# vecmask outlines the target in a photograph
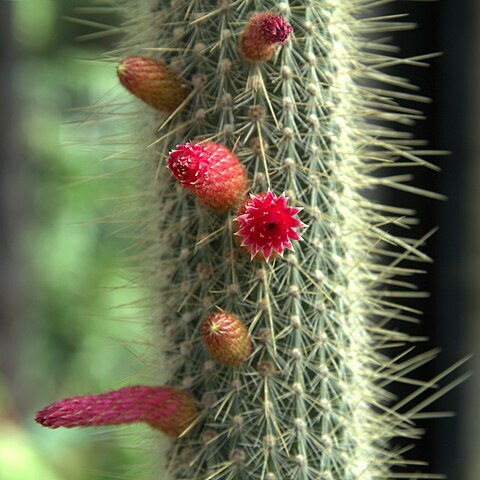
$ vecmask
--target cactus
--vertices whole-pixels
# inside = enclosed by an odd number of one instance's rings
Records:
[[[400,277],[414,273],[414,269],[402,265],[403,260],[429,260],[419,249],[428,235],[418,241],[389,233],[389,226],[409,228],[412,211],[373,201],[368,193],[380,184],[421,194],[401,176],[379,176],[372,173],[387,166],[433,166],[421,158],[407,135],[395,131],[394,124],[409,124],[418,113],[398,106],[396,98],[416,98],[409,93],[389,89],[409,89],[405,80],[382,73],[384,67],[402,62],[389,56],[390,48],[374,36],[400,27],[388,18],[376,18],[371,9],[381,3],[370,0],[176,0],[168,1],[137,0],[111,3],[125,19],[125,35],[118,72],[121,83],[153,110],[136,101],[138,126],[131,136],[139,143],[141,189],[137,233],[151,292],[151,308],[156,338],[163,334],[161,366],[168,371],[167,385],[195,398],[200,411],[183,431],[175,430],[166,478],[188,480],[370,480],[397,477],[392,470],[409,464],[393,441],[396,437],[418,438],[414,416],[430,402],[426,400],[417,407],[406,406],[433,384],[409,380],[409,373],[433,357],[430,353],[405,358],[406,352],[388,359],[384,351],[413,341],[389,323],[412,319],[412,309],[397,302],[395,297],[408,297],[414,286]],[[419,386],[405,400],[395,400],[387,389],[396,380]],[[128,400],[118,420],[147,421]],[[38,422],[49,425],[44,413],[39,412]],[[54,426],[62,426],[53,407]]]

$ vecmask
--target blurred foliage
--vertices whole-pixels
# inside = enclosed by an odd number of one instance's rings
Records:
[[[152,435],[145,427],[137,426],[119,429],[54,431],[41,428],[33,422],[34,411],[46,404],[67,396],[100,391],[135,382],[134,371],[140,364],[134,357],[142,351],[142,345],[133,353],[122,345],[122,340],[140,338],[141,330],[134,313],[115,307],[136,302],[140,293],[119,287],[129,277],[119,269],[121,252],[128,247],[128,240],[114,233],[117,226],[108,221],[99,220],[110,215],[114,203],[105,199],[123,196],[130,187],[125,181],[109,174],[125,166],[120,160],[101,161],[114,149],[95,147],[96,140],[115,135],[119,128],[114,122],[78,121],[87,115],[79,109],[102,101],[117,88],[113,65],[95,61],[110,45],[109,40],[79,43],[75,37],[95,32],[94,28],[69,22],[62,16],[86,18],[75,8],[88,5],[88,0],[23,0],[12,2],[13,19],[18,55],[15,72],[21,111],[21,131],[24,142],[23,148],[30,174],[31,223],[22,242],[29,264],[32,306],[23,340],[22,363],[18,366],[16,391],[22,392],[21,399],[14,398],[0,377],[0,479],[5,480],[90,480],[123,477],[140,478],[136,467],[147,461],[141,447],[132,449],[132,433],[145,430],[147,436]],[[90,14],[88,20],[105,22],[106,18],[96,19]]]

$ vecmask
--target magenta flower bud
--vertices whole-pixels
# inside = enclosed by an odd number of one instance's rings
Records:
[[[144,422],[172,437],[178,437],[186,430],[199,414],[199,410],[193,397],[186,391],[174,387],[131,386],[117,390],[95,395],[87,395],[72,397],[54,403],[37,412],[35,421],[44,426],[55,429],[61,427],[69,428],[78,427],[119,425]]]

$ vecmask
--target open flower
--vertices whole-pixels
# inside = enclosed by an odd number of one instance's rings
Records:
[[[234,220],[237,224],[235,234],[238,238],[241,246],[249,253],[252,259],[258,254],[260,258],[267,261],[275,254],[282,255],[285,249],[293,250],[292,241],[302,239],[297,230],[306,225],[297,218],[297,213],[302,209],[295,207],[290,207],[287,203],[288,199],[284,194],[277,196],[270,191],[257,194],[251,194],[239,209],[237,216]]]

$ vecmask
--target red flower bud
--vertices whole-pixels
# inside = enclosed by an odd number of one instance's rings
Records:
[[[201,335],[203,343],[210,353],[219,364],[230,366],[238,365],[242,363],[247,359],[251,352],[252,348],[251,340],[245,325],[236,315],[222,311],[218,311],[213,313],[205,318],[202,323],[201,330]]]
[[[246,59],[254,62],[267,61],[272,57],[275,52],[277,45],[286,41],[292,31],[292,27],[286,23],[284,19],[270,12],[253,15],[242,33],[240,40],[240,51]]]
[[[188,91],[181,81],[165,64],[152,58],[140,56],[130,56],[123,60],[117,68],[117,74],[122,85],[134,95],[150,106],[161,112],[169,113],[174,111],[187,97]]]
[[[184,187],[199,198],[200,202],[207,207],[220,211],[236,208],[244,197],[247,186],[247,173],[235,155],[222,145],[210,142],[199,144],[189,143],[177,146],[170,154],[167,163],[173,175],[180,183]]]
[[[88,395],[71,397],[52,404],[37,412],[35,421],[44,426],[52,428],[65,427],[65,428],[95,426],[119,425],[144,422],[172,437],[179,437],[199,415],[199,411],[195,401],[191,394],[183,390],[170,387],[132,386],[96,395]]]

